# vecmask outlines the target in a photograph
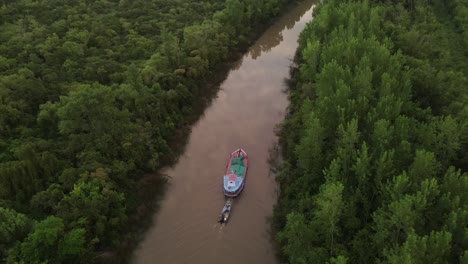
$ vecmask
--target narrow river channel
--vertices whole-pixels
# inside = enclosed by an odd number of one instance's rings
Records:
[[[154,217],[154,224],[147,232],[144,239],[135,251],[132,263],[151,263],[174,264],[182,263],[263,264],[276,264],[268,223],[276,198],[276,184],[273,177],[269,173],[269,150],[277,140],[274,131],[275,125],[282,121],[288,103],[285,84],[296,48],[298,36],[307,22],[311,20],[314,1],[304,0],[281,17],[260,37],[239,62],[235,64],[222,84],[216,98],[193,127],[184,153],[174,167],[165,170],[164,173],[171,176],[168,189],[160,208]],[[249,170],[246,181],[246,186],[241,195],[234,200],[232,214],[228,224],[220,225],[216,221],[225,201],[222,191],[222,177],[230,152],[240,147],[249,153]]]

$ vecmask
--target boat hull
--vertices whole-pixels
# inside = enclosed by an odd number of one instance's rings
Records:
[[[247,174],[248,168],[248,156],[246,152],[242,149],[238,149],[231,153],[229,158],[228,163],[226,167],[224,178],[223,191],[224,195],[228,197],[236,197],[241,193],[245,186],[245,182]]]
[[[229,201],[226,201],[225,205],[222,210],[221,213],[218,218],[218,223],[227,223],[232,209],[232,200],[227,200]]]
[[[238,190],[234,192],[230,192],[223,188],[224,195],[227,197],[231,197],[232,198],[237,196],[241,193],[244,188],[245,184],[245,181]]]

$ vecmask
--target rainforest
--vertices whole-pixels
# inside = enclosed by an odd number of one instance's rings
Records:
[[[316,7],[313,20],[301,34],[297,56],[298,66],[294,69],[290,83],[290,104],[288,118],[283,124],[280,134],[285,158],[280,177],[281,193],[275,212],[275,226],[283,260],[288,263],[468,263],[468,158],[467,154],[468,134],[467,123],[468,119],[468,2],[464,0],[444,1],[351,1],[325,0]]]
[[[174,147],[182,129],[191,123],[194,109],[202,100],[206,82],[210,80],[219,65],[227,61],[252,38],[251,33],[280,13],[287,1],[281,0],[251,1],[228,0],[186,1],[151,0],[147,1],[107,0],[91,1],[22,0],[0,2],[0,260],[9,263],[90,263],[95,261],[96,251],[118,249],[125,234],[130,215],[134,214],[139,204],[137,185],[143,174],[154,172],[177,157]]]
[[[50,264],[67,263],[288,263],[295,264],[326,263],[468,263],[468,0],[201,0],[74,0],[0,0],[0,263]],[[221,179],[228,154],[239,147],[249,152],[249,170],[245,190],[232,202],[234,208],[228,224],[216,224],[216,217],[224,202]]]

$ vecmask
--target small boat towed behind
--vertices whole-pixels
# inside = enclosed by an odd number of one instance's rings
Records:
[[[232,209],[232,199],[228,199],[230,200],[227,200],[221,212],[221,213],[218,218],[218,223],[227,223],[230,214]]]
[[[243,189],[245,185],[245,179],[247,174],[248,166],[248,156],[246,152],[242,149],[238,149],[231,153],[226,169],[225,174],[223,178],[223,191],[225,196],[230,197],[234,197],[238,196]]]

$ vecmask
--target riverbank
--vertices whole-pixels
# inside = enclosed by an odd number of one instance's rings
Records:
[[[170,167],[177,163],[178,159],[185,150],[192,126],[196,123],[203,114],[204,110],[209,106],[217,94],[220,84],[225,80],[229,73],[241,59],[249,48],[265,30],[275,23],[278,18],[289,12],[297,6],[301,1],[294,1],[283,7],[281,13],[274,17],[270,17],[267,21],[258,25],[250,32],[241,45],[229,53],[229,57],[226,61],[215,66],[213,71],[205,81],[198,84],[202,88],[193,107],[193,112],[187,119],[187,123],[176,131],[175,136],[169,141],[169,145],[173,150],[172,158],[165,161],[160,167]],[[137,185],[143,187],[138,189],[133,195],[135,201],[140,201],[130,216],[130,222],[129,226],[135,228],[128,232],[120,249],[113,252],[108,251],[103,255],[103,261],[110,263],[125,263],[129,261],[133,251],[141,239],[143,234],[152,223],[151,219],[157,212],[161,199],[164,199],[167,182],[171,180],[167,175],[148,175],[142,178]]]
[[[0,251],[0,258],[12,262],[46,262],[89,263],[95,261],[94,253],[111,250],[122,244],[122,234],[128,231],[128,212],[141,216],[146,207],[139,207],[138,187],[153,182],[158,186],[162,177],[147,177],[141,178],[144,173],[154,171],[180,155],[173,142],[186,136],[195,107],[204,95],[205,80],[212,76],[214,69],[229,58],[230,51],[242,43],[238,39],[246,39],[253,26],[276,16],[288,0],[273,0],[266,3],[254,1],[143,1],[74,2],[53,3],[37,1],[5,4],[2,9],[1,37],[0,80],[4,103],[8,102],[0,113],[0,120],[4,121],[0,129],[0,217],[16,225],[12,226]],[[42,233],[53,233],[46,251],[37,239]],[[65,248],[61,246],[72,238],[74,243]]]
[[[283,85],[296,44],[298,29],[304,25],[304,13],[310,14],[311,0],[307,3],[299,5],[276,22],[263,35],[229,73],[229,77],[222,84],[216,98],[192,128],[184,153],[175,166],[163,171],[172,178],[160,212],[155,213],[155,223],[151,229],[147,231],[146,237],[136,253],[135,263],[145,263],[151,259],[157,259],[162,262],[171,263],[184,263],[190,258],[191,262],[203,261],[209,263],[220,257],[229,245],[236,249],[238,257],[263,262],[272,258],[270,240],[262,234],[269,228],[264,218],[271,213],[269,208],[275,199],[274,182],[268,173],[268,149],[275,140],[274,127],[282,118],[282,113],[287,103]],[[233,218],[226,227],[219,230],[215,225],[217,215],[224,202],[222,194],[219,190],[219,176],[226,161],[224,155],[240,145],[246,148],[251,157],[255,157],[253,165],[249,170],[248,184],[245,191],[236,201]],[[252,248],[245,248],[238,243],[247,237],[256,242],[253,248],[257,248],[257,253],[252,253]],[[184,221],[188,215],[191,221]],[[185,200],[190,196],[190,202]],[[231,261],[237,261],[234,256]],[[237,230],[237,234],[231,233]]]
[[[278,179],[280,186],[280,196],[275,210],[273,227],[281,247],[282,260],[286,263],[369,263],[373,262],[452,263],[463,262],[467,255],[465,241],[459,235],[468,222],[461,212],[466,211],[468,184],[466,161],[467,138],[466,123],[466,89],[467,80],[465,76],[468,66],[463,47],[463,27],[456,24],[466,20],[460,16],[466,6],[461,0],[445,6],[442,1],[387,4],[330,0],[320,3],[313,21],[302,33],[296,60],[299,67],[293,70],[290,85],[290,103],[288,116],[284,122],[280,135],[285,158]]]

